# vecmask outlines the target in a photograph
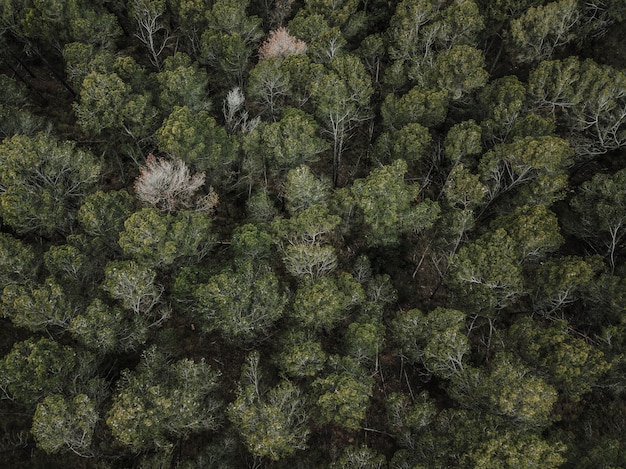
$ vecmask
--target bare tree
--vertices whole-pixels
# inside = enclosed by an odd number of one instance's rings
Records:
[[[303,41],[299,40],[293,36],[290,35],[286,28],[282,27],[270,32],[268,37],[264,43],[260,46],[258,53],[261,60],[267,59],[273,57],[283,58],[288,55],[293,54],[299,54],[306,53],[307,49],[307,44]]]
[[[161,20],[165,9],[165,0],[134,0],[131,7],[132,15],[137,24],[138,28],[135,35],[148,50],[150,54],[150,62],[159,70],[161,65],[159,57],[162,53],[172,38],[168,30]]]
[[[180,209],[193,209],[206,212],[212,212],[218,202],[217,194],[211,188],[206,196],[197,195],[198,190],[205,184],[205,172],[192,174],[183,160],[170,160],[156,157],[150,153],[146,160],[146,165],[140,169],[140,173],[135,181],[134,188],[139,200],[153,207],[169,212],[174,212]]]

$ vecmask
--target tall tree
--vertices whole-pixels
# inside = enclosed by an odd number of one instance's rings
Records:
[[[221,404],[215,393],[218,383],[219,373],[202,360],[198,362],[188,359],[171,362],[153,346],[144,352],[136,369],[132,371],[127,369],[123,371],[109,411],[106,418],[106,422],[114,437],[121,443],[136,452],[173,446],[174,442],[198,432],[216,430],[220,418],[218,411]]]
[[[194,293],[197,303],[197,315],[201,322],[203,330],[207,332],[218,330],[226,340],[240,346],[261,341],[267,338],[275,322],[283,316],[287,298],[283,292],[276,275],[267,264],[247,261],[233,268],[229,268],[218,274],[211,277],[208,282],[198,286]]]
[[[304,396],[297,386],[288,381],[282,381],[277,385],[268,389],[260,380],[259,359],[259,352],[252,352],[243,367],[241,381],[236,400],[228,406],[228,417],[242,436],[248,449],[254,456],[267,458],[276,461],[292,454],[297,450],[306,449],[309,432],[308,425],[308,413]]]
[[[405,161],[400,159],[395,161],[390,165],[380,167],[371,171],[367,178],[355,180],[351,188],[351,192],[357,207],[362,211],[366,228],[366,238],[369,246],[387,246],[397,244],[402,236],[408,233],[420,231],[432,225],[439,213],[439,207],[437,203],[427,199],[421,201],[419,184],[409,184],[404,181],[404,177],[407,171],[407,165]]]
[[[84,198],[96,188],[101,173],[101,165],[97,158],[89,152],[76,147],[75,143],[67,141],[63,142],[43,133],[32,137],[16,135],[0,143],[0,211],[4,221],[20,233],[34,233],[46,236],[71,232],[75,225],[76,213]]]
[[[333,58],[328,64],[325,72],[318,81],[311,83],[311,91],[315,106],[315,113],[333,144],[333,183],[337,186],[342,158],[349,141],[358,127],[364,122],[370,119],[370,99],[373,93],[371,80],[366,72],[362,62],[355,56],[347,54]]]

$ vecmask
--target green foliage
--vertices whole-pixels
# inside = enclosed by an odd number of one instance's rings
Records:
[[[329,180],[323,177],[317,177],[308,166],[302,165],[289,171],[286,177],[284,193],[286,208],[292,216],[299,212],[308,208],[314,205],[326,205],[330,196],[331,184]]]
[[[407,166],[405,160],[397,160],[391,164],[371,171],[367,178],[354,181],[351,190],[357,206],[362,210],[367,230],[365,238],[370,246],[385,246],[397,244],[402,235],[413,232],[418,232],[432,225],[439,214],[439,207],[437,203],[427,199],[419,202],[419,184],[408,184],[403,180],[407,170]]]
[[[290,74],[282,65],[282,60],[277,57],[269,57],[259,61],[255,67],[250,71],[247,92],[250,97],[259,105],[264,114],[275,120],[277,115],[284,107],[284,103],[289,93],[290,87]]]
[[[114,191],[101,191],[88,195],[79,209],[77,214],[77,218],[84,231],[89,235],[101,238],[108,246],[119,249],[117,242],[119,233],[124,230],[124,221],[134,212],[135,206],[135,202],[132,196],[126,190]]]
[[[90,152],[77,148],[74,142],[62,142],[49,135],[39,134],[33,137],[17,135],[3,141],[0,145],[0,183],[3,189],[0,195],[0,212],[4,221],[20,233],[34,233],[47,236],[70,232],[74,226],[77,211],[86,195],[94,190],[100,176],[101,164]]]
[[[542,327],[530,318],[514,324],[508,331],[507,343],[526,364],[533,368],[567,398],[578,402],[585,394],[589,393],[602,375],[608,371],[609,365],[605,360],[602,352],[581,338],[573,336],[570,331],[570,325],[565,321],[555,321],[548,327]]]
[[[426,316],[419,310],[415,309],[399,313],[392,323],[391,328],[394,340],[400,349],[400,353],[412,363],[421,362],[429,372],[443,378],[449,378],[464,368],[465,361],[464,357],[469,351],[469,340],[464,332],[465,326],[465,314],[457,310],[437,308]]]
[[[449,96],[447,92],[443,91],[437,91],[416,86],[400,97],[391,93],[386,96],[381,106],[381,112],[384,126],[392,130],[399,130],[404,126],[411,123],[416,123],[428,128],[436,127],[444,122],[446,118],[449,101]]]
[[[364,294],[361,287],[350,274],[340,273],[337,278],[329,277],[322,277],[312,282],[302,284],[297,290],[295,295],[292,316],[298,324],[312,331],[330,331],[348,316],[349,308],[358,305],[364,301]]]
[[[141,361],[134,371],[124,370],[120,379],[117,392],[113,395],[113,402],[105,421],[116,439],[135,452],[151,449],[166,448],[172,445],[176,439],[187,437],[194,433],[217,429],[218,417],[217,413],[220,403],[214,395],[218,382],[219,374],[203,361],[195,362],[187,358],[173,362],[168,362],[167,358],[154,347],[143,352]]]
[[[536,271],[536,288],[534,309],[545,317],[552,318],[563,317],[563,308],[581,298],[596,274],[602,267],[598,257],[590,257],[586,259],[576,256],[566,256],[545,261]]]
[[[511,354],[501,352],[494,357],[488,369],[467,367],[461,372],[454,375],[448,390],[449,394],[460,403],[468,408],[481,409],[506,418],[513,423],[520,429],[529,429],[544,428],[551,423],[552,415],[552,408],[557,401],[558,395],[557,391],[543,379],[531,373],[529,369]]]
[[[481,88],[487,83],[489,75],[485,68],[486,66],[484,56],[481,50],[465,45],[457,45],[438,54],[433,65],[432,71],[427,78],[428,82],[432,83],[432,87],[444,90],[452,101],[457,101],[462,100],[475,91]]]
[[[85,133],[93,137],[103,134],[113,134],[118,139],[122,134],[132,138],[143,138],[150,134],[154,112],[150,104],[151,96],[146,92],[142,93],[134,92],[132,85],[123,80],[116,72],[106,73],[92,71],[85,76],[80,92],[80,101],[73,106],[79,124]]]
[[[285,110],[280,121],[265,125],[260,125],[252,132],[246,136],[243,147],[248,158],[255,159],[260,158],[262,162],[262,167],[272,171],[285,171],[296,167],[300,165],[317,161],[321,152],[325,149],[326,145],[317,135],[317,126],[313,117],[301,110],[290,108]]]
[[[359,447],[351,446],[346,448],[340,458],[331,465],[333,469],[337,468],[350,469],[379,469],[385,466],[386,460],[384,456],[377,453],[365,445]]]
[[[250,223],[237,227],[234,231],[232,237],[232,247],[237,260],[243,263],[250,261],[255,262],[262,260],[270,260],[272,257],[273,238],[269,233],[263,230],[256,225]]]
[[[512,213],[500,216],[493,221],[491,227],[494,229],[503,228],[518,247],[521,259],[534,261],[542,259],[559,248],[564,242],[558,223],[557,216],[544,205],[538,205],[516,207]]]
[[[304,331],[294,330],[289,330],[285,336],[281,339],[281,347],[279,352],[275,356],[276,365],[284,374],[293,379],[297,379],[316,376],[323,368],[327,358],[327,354],[323,350],[321,343],[315,340],[308,338],[308,334]]]
[[[385,328],[382,319],[382,309],[376,308],[378,314],[370,314],[360,318],[349,324],[346,330],[344,338],[345,350],[346,355],[354,358],[362,365],[370,366],[375,365],[381,352],[382,352],[385,339]]]
[[[193,112],[191,108],[175,106],[173,110],[165,120],[157,132],[159,148],[173,156],[182,160],[198,171],[208,171],[208,180],[215,184],[221,184],[220,179],[226,175],[230,164],[234,161],[237,148],[236,142],[228,136],[224,128],[217,125],[216,120],[205,111]]]
[[[0,233],[0,286],[3,290],[5,286],[15,284],[24,284],[32,279],[36,278],[41,264],[41,259],[37,254],[33,247],[6,233]]]
[[[260,18],[246,15],[247,1],[235,2],[219,0],[205,13],[208,25],[201,37],[200,46],[201,58],[204,63],[217,68],[227,76],[230,81],[241,83],[245,71],[249,64],[253,51],[253,47],[262,36],[262,32],[260,28]]]
[[[511,37],[517,60],[521,62],[537,62],[551,57],[556,49],[572,41],[575,37],[575,27],[580,19],[579,6],[577,0],[559,0],[542,6],[532,7],[527,10],[519,17],[511,20]]]
[[[85,310],[73,318],[68,328],[68,332],[81,344],[90,349],[103,354],[133,350],[146,341],[148,330],[148,324],[145,318],[140,315],[128,313],[118,308],[109,306],[100,299],[96,298]]]
[[[5,287],[2,293],[3,317],[8,317],[17,326],[26,328],[34,332],[41,332],[45,331],[56,332],[65,330],[69,325],[71,321],[80,311],[81,305],[76,298],[68,294],[63,287],[54,278],[48,277],[43,284],[11,284]]]
[[[346,357],[333,357],[333,362],[330,373],[313,381],[312,386],[315,396],[315,402],[316,416],[322,424],[333,424],[348,430],[357,430],[361,428],[366,415],[372,393],[373,379],[365,373],[353,359]]]
[[[111,261],[106,265],[105,272],[105,279],[101,287],[113,298],[120,301],[123,307],[130,310],[136,314],[142,314],[149,315],[154,308],[158,304],[163,291],[163,287],[156,283],[156,271],[149,267],[139,264],[131,260],[129,261]]]
[[[535,102],[535,107],[551,110],[554,116],[559,108],[559,119],[564,125],[578,160],[584,161],[597,155],[621,148],[626,144],[626,133],[624,127],[626,117],[623,112],[626,86],[626,75],[615,68],[599,65],[591,59],[580,61],[576,56],[561,60],[542,61],[529,76],[529,92]]]
[[[427,128],[417,123],[408,123],[398,130],[382,133],[379,137],[376,143],[376,155],[384,164],[388,164],[395,160],[403,159],[410,164],[419,161],[430,148],[432,141],[432,136]]]
[[[468,455],[469,463],[474,467],[497,469],[502,468],[512,468],[529,469],[539,467],[550,469],[560,468],[566,461],[562,454],[566,448],[562,442],[553,443],[545,440],[535,433],[524,433],[518,436],[508,431],[503,433],[492,432],[489,439],[483,442]]]
[[[457,303],[469,313],[492,318],[496,316],[498,311],[512,303],[524,291],[519,255],[513,239],[501,228],[482,236],[475,241],[462,247],[455,255],[450,258],[450,272],[449,281],[457,296]]]
[[[164,213],[154,208],[144,208],[132,214],[124,223],[125,230],[119,234],[119,244],[125,253],[140,262],[153,267],[164,266],[169,266],[181,259],[201,259],[207,255],[216,243],[216,237],[210,230],[212,223],[210,216],[200,212],[183,210],[175,214]]]
[[[193,62],[188,55],[179,52],[166,58],[163,63],[163,70],[157,73],[156,77],[159,87],[159,102],[162,112],[168,114],[178,107],[186,107],[193,113],[211,109],[211,103],[208,98],[208,78],[206,72]]]
[[[229,268],[210,278],[208,282],[197,287],[194,293],[197,303],[197,314],[202,323],[202,328],[208,332],[217,329],[227,340],[236,344],[251,343],[264,340],[270,332],[275,322],[282,317],[286,302],[286,296],[282,293],[278,279],[270,267],[263,263],[259,264],[248,261],[242,262],[233,269]]]
[[[83,394],[76,395],[71,400],[59,394],[54,394],[47,397],[37,405],[33,418],[31,432],[37,442],[37,446],[47,453],[55,453],[65,451],[71,451],[82,456],[91,456],[90,450],[95,426],[99,418],[95,405],[87,395]]]
[[[264,457],[276,461],[292,454],[297,450],[305,449],[309,433],[307,425],[308,418],[305,400],[299,388],[288,381],[281,381],[277,386],[267,389],[261,387],[258,378],[258,354],[251,354],[242,372],[242,381],[238,393],[237,399],[228,406],[228,417],[242,436],[249,451],[257,457]]]
[[[518,198],[526,203],[541,204],[549,205],[563,197],[563,191],[567,184],[567,174],[566,169],[571,165],[573,152],[568,142],[558,137],[546,136],[544,137],[527,137],[516,140],[512,143],[498,145],[483,155],[480,161],[478,169],[482,181],[489,189],[488,197],[491,202],[505,192],[518,191]]]
[[[0,363],[0,386],[5,396],[27,405],[33,405],[48,395],[63,392],[72,376],[77,363],[77,354],[69,346],[62,346],[50,339],[44,338],[38,339],[30,338],[20,342],[15,343],[9,353],[3,357]]]
[[[626,168],[611,174],[597,174],[590,180],[582,184],[570,203],[575,216],[575,221],[568,221],[567,227],[569,231],[586,240],[599,250],[604,252],[612,269],[615,268],[619,247],[626,234],[625,226],[626,220],[626,207],[623,202],[626,188]]]

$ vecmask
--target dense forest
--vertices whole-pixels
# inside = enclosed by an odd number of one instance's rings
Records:
[[[626,468],[626,2],[615,0],[0,0],[0,454],[8,468],[234,468]]]

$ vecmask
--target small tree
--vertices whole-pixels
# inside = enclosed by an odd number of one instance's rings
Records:
[[[219,201],[217,195],[211,188],[207,196],[201,197],[197,192],[203,185],[205,181],[205,172],[192,174],[185,163],[181,159],[171,160],[156,157],[151,153],[146,160],[146,165],[140,169],[140,173],[135,181],[134,188],[139,200],[158,209],[169,212],[174,212],[180,209],[189,209],[194,208],[199,211],[212,212]]]
[[[307,44],[303,41],[296,39],[294,36],[290,35],[287,29],[282,27],[270,32],[268,37],[264,43],[260,46],[258,53],[261,60],[267,59],[271,57],[283,58],[288,55],[293,54],[302,54],[307,52]]]

